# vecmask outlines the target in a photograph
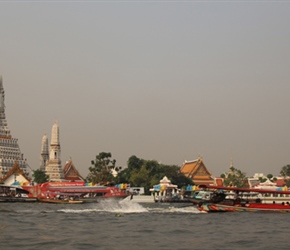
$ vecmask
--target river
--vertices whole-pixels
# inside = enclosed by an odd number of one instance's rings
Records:
[[[213,214],[201,213],[189,204],[140,204],[129,201],[120,201],[104,200],[98,203],[72,204],[19,203],[0,203],[0,250],[17,249],[27,250],[38,249],[65,250],[71,249],[132,250],[157,250],[162,249],[166,250],[217,249],[289,249],[290,242],[289,229],[290,213],[219,213]]]

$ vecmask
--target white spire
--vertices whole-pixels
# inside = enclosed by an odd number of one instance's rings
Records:
[[[59,129],[57,121],[56,120],[52,128],[51,143],[53,145],[59,145]]]
[[[48,152],[48,139],[46,133],[43,135],[42,142],[41,153],[45,153]]]
[[[45,168],[46,173],[49,177],[50,182],[51,181],[62,181],[63,179],[63,172],[61,164],[61,149],[59,139],[59,128],[57,122],[55,122],[52,128],[52,132],[51,139],[50,148],[49,159],[48,163]]]
[[[5,96],[5,92],[3,87],[3,83],[2,76],[0,76],[0,111],[3,112],[4,112],[5,108],[5,102],[4,104]]]
[[[48,139],[46,135],[45,133],[42,139],[41,151],[40,158],[40,168],[41,170],[45,170],[45,165],[46,167],[47,162],[49,159],[49,152],[48,143]]]

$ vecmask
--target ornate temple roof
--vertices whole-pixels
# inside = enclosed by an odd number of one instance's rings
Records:
[[[214,179],[208,170],[203,162],[203,161],[200,156],[197,160],[189,161],[185,161],[182,166],[180,171],[187,177],[192,179],[193,181],[196,185],[205,184],[212,184],[214,183]]]
[[[3,182],[11,176],[14,175],[22,175],[27,181],[28,182],[32,180],[28,177],[26,175],[23,170],[19,168],[18,162],[15,162],[15,164],[13,166],[8,172],[1,180]]]
[[[80,175],[78,171],[74,165],[71,159],[64,165],[63,169],[64,177],[65,180],[76,181],[84,181],[84,178]]]

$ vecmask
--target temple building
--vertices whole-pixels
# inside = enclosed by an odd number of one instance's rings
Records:
[[[63,168],[64,178],[67,181],[84,181],[84,178],[80,175],[78,171],[74,165],[71,159],[68,161],[67,161]]]
[[[61,150],[59,138],[59,127],[56,121],[52,127],[52,131],[50,147],[49,146],[47,135],[45,133],[42,139],[40,158],[40,165],[39,169],[44,171],[49,177],[49,181],[84,181],[84,178],[80,175],[78,171],[74,165],[71,159],[65,163],[64,167],[62,169],[61,162]]]
[[[59,139],[59,128],[57,122],[55,122],[52,128],[51,140],[49,152],[49,159],[47,159],[47,152],[48,146],[47,148],[46,142],[48,145],[48,143],[44,136],[42,140],[42,149],[41,153],[42,161],[40,167],[40,168],[44,169],[43,168],[42,164],[45,164],[45,171],[46,173],[49,177],[49,181],[64,181],[64,177],[61,164],[61,149]]]
[[[29,185],[29,184],[31,181],[31,179],[25,175],[24,171],[23,170],[19,168],[19,166],[17,162],[15,162],[15,164],[13,166],[3,178],[1,181],[2,181],[4,185]]]
[[[45,168],[48,162],[49,158],[49,154],[48,139],[46,134],[45,133],[42,139],[42,142],[40,158],[40,170],[45,171]]]
[[[205,165],[201,157],[200,158],[199,156],[197,160],[189,161],[185,161],[182,166],[180,172],[184,174],[186,177],[191,178],[195,185],[209,184],[213,184],[215,183],[215,179],[208,170]]]
[[[7,123],[5,112],[5,104],[4,102],[5,98],[5,94],[3,86],[2,78],[0,75],[0,181],[4,178],[13,167],[16,162],[17,162],[19,168],[25,176],[30,176],[30,169],[20,150],[18,143],[18,139],[12,137],[9,129]]]

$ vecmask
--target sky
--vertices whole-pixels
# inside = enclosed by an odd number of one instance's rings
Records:
[[[62,165],[70,159],[85,178],[92,161],[101,152],[111,152],[118,166],[125,166],[129,157],[133,155],[146,160],[156,160],[164,164],[182,166],[183,162],[196,159],[201,156],[208,170],[216,177],[228,170],[231,163],[249,176],[258,173],[278,175],[284,165],[290,164],[290,69],[290,1],[153,1],[64,1],[0,1],[0,73],[5,91],[6,118],[13,137],[18,139],[20,148],[32,170],[39,168],[42,135],[46,132],[50,143],[52,126],[55,121],[59,123]]]

